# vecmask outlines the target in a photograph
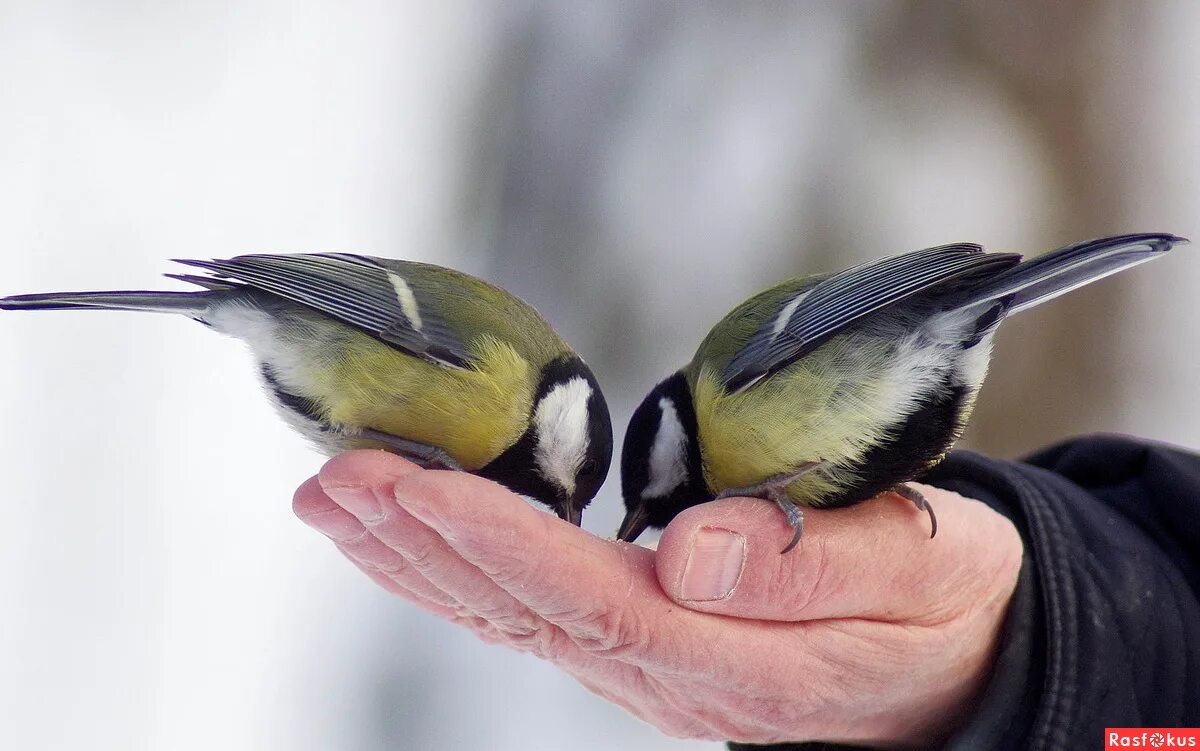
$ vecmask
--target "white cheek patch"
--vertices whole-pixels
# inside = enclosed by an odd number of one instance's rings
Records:
[[[537,442],[534,453],[539,474],[569,495],[575,493],[575,477],[586,457],[589,446],[588,428],[589,424],[588,402],[593,393],[590,385],[583,377],[576,377],[552,387],[538,403],[534,413],[534,425]]]
[[[650,450],[649,467],[649,483],[642,493],[644,499],[665,497],[685,482],[688,476],[686,460],[687,437],[673,401],[663,396],[659,401],[661,415],[658,430]]]

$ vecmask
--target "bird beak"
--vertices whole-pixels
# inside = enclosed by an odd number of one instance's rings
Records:
[[[572,499],[565,499],[556,506],[555,511],[560,518],[576,526],[581,526],[582,510]]]
[[[648,520],[646,511],[644,506],[637,506],[627,511],[627,512],[617,534],[617,539],[629,542],[633,542],[644,532],[648,525]]]

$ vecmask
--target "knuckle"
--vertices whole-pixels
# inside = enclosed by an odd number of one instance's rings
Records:
[[[401,555],[395,554],[394,555],[380,556],[370,564],[373,570],[391,577],[395,577],[405,573],[410,568],[408,563]]]
[[[491,623],[460,603],[455,602],[450,605],[457,621],[471,626],[490,627]]]
[[[491,621],[492,625],[504,643],[516,650],[531,654],[545,660],[554,661],[562,658],[572,646],[560,630],[549,624],[543,623],[520,623]]]
[[[531,652],[540,658],[553,662],[563,659],[573,646],[560,629],[546,625],[536,630]]]
[[[419,571],[428,571],[433,567],[436,554],[438,547],[436,543],[432,541],[423,541],[412,544],[404,549],[403,558],[416,569]]]
[[[471,609],[474,614],[492,624],[499,630],[508,635],[522,637],[535,631],[538,625],[528,613],[514,610],[510,607],[486,607],[476,606]]]
[[[464,627],[472,631],[485,641],[494,644],[499,638],[499,634],[492,624],[485,619],[475,615],[459,605],[452,608],[449,618],[453,623]]]
[[[336,541],[339,545],[352,551],[361,553],[368,549],[374,538],[370,531],[364,528],[362,531],[348,537]]]
[[[369,530],[365,530],[348,540],[336,542],[340,549],[355,560],[371,566],[376,570],[380,570],[381,565],[395,556],[395,552],[383,545]]]
[[[503,633],[494,622],[481,615],[474,610],[457,601],[451,600],[444,605],[448,611],[448,619],[458,625],[465,627],[474,632],[486,641],[493,643],[502,640]]]
[[[650,632],[644,620],[631,611],[624,609],[609,609],[570,619],[566,629],[573,642],[586,652],[602,657],[613,658],[620,658],[629,654],[646,650],[650,641]]]

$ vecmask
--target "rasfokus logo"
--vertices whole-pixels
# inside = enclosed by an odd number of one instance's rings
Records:
[[[1135,748],[1163,749],[1186,748],[1200,749],[1200,728],[1105,728],[1105,750]]]

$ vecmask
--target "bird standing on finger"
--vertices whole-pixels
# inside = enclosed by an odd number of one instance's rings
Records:
[[[47,293],[0,298],[0,308],[19,310],[102,309],[179,313],[246,342],[256,357],[267,392],[283,418],[328,456],[354,448],[383,448],[427,467],[466,470],[497,481],[517,493],[536,499],[575,525],[607,474],[613,447],[607,404],[592,371],[533,308],[504,290],[460,272],[434,265],[338,253],[239,256],[228,260],[181,260],[212,275],[167,275],[205,288],[201,291],[122,291]]]
[[[784,553],[801,539],[804,507],[836,508],[851,505],[892,489],[927,513],[936,532],[934,511],[919,492],[903,484],[937,465],[961,435],[987,372],[993,333],[1006,317],[1088,283],[1162,255],[1184,239],[1167,234],[1133,234],[1078,243],[1024,262],[1017,254],[987,253],[976,244],[946,245],[873,261],[835,274],[792,279],[765,290],[739,305],[712,328],[689,364],[657,385],[637,408],[627,429],[622,456],[622,487],[627,513],[617,536],[631,542],[648,527],[661,528],[685,508],[724,496],[755,496],[773,501],[784,511],[794,534]]]

